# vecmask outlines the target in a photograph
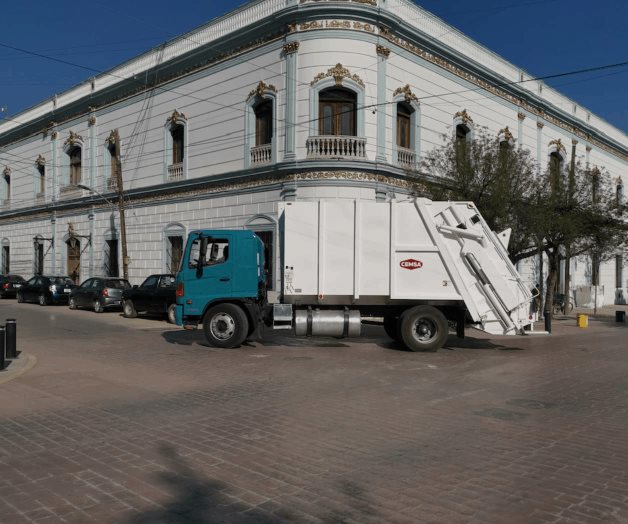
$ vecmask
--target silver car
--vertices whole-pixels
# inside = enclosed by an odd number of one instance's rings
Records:
[[[97,277],[88,279],[71,291],[69,302],[70,309],[84,308],[93,309],[96,313],[100,313],[109,308],[121,308],[122,304],[122,291],[132,288],[127,280],[121,278],[101,277]]]

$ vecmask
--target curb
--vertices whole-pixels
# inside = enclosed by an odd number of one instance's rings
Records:
[[[0,384],[3,384],[21,376],[33,368],[37,364],[37,359],[35,356],[28,354],[22,352],[18,359],[13,359],[7,369],[0,371]]]

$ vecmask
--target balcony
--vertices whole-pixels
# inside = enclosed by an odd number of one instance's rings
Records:
[[[168,165],[168,181],[174,181],[183,179],[183,162],[179,163]]]
[[[271,144],[263,144],[263,145],[252,147],[250,151],[251,157],[251,165],[261,165],[270,164],[272,161],[272,149]]]
[[[328,136],[324,135],[312,136],[307,139],[306,144],[308,158],[365,158],[366,138],[352,136],[332,135]]]
[[[416,155],[415,151],[406,148],[398,147],[397,150],[397,165],[402,168],[409,169],[416,169]]]

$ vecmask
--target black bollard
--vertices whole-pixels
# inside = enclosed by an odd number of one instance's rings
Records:
[[[6,359],[12,359],[17,358],[16,339],[16,319],[7,319],[5,328],[6,336]]]
[[[0,326],[0,371],[5,369],[5,328],[4,326]]]
[[[547,310],[545,311],[544,312],[545,330],[549,333],[551,333],[551,312]]]

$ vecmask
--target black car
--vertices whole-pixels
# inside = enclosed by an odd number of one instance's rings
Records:
[[[25,281],[24,278],[18,275],[0,275],[0,298],[12,298],[16,297],[16,293],[17,291]]]
[[[66,276],[36,276],[21,285],[16,294],[18,302],[37,302],[43,306],[56,303],[67,303],[72,289],[76,287],[72,279]]]
[[[149,276],[141,285],[124,291],[122,296],[123,300],[123,313],[126,318],[135,318],[139,312],[143,312],[157,314],[166,314],[170,323],[175,323],[176,281],[175,275],[171,274],[157,274]]]
[[[70,309],[85,308],[93,309],[97,313],[101,313],[107,308],[121,307],[122,303],[122,294],[124,290],[132,289],[130,283],[126,280],[121,278],[101,277],[96,277],[85,280],[80,286],[73,289],[70,294],[69,303]]]

